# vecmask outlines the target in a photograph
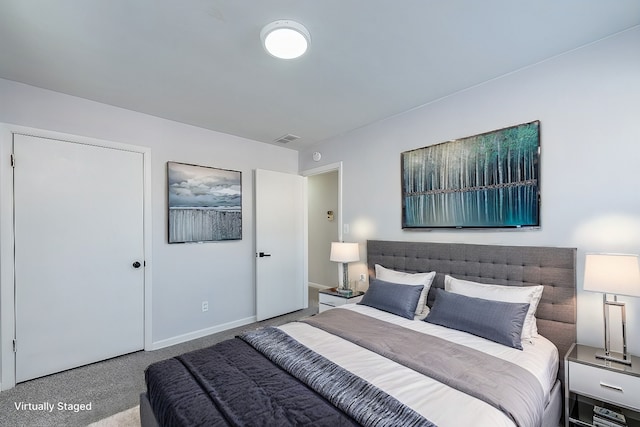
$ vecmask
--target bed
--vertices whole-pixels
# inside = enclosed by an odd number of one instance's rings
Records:
[[[263,328],[207,348],[153,364],[146,369],[147,391],[141,395],[140,409],[142,426],[173,425],[321,425],[508,426],[558,426],[562,410],[563,365],[559,362],[575,339],[575,248],[503,246],[369,240],[366,245],[370,287],[361,304],[349,304],[306,319],[274,328]],[[538,292],[538,302],[514,300],[510,295]],[[530,307],[537,304],[532,325]],[[483,298],[485,291],[500,297]],[[491,322],[501,323],[495,331]]]

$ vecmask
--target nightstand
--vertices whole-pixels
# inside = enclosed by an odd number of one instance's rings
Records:
[[[365,292],[355,292],[349,297],[339,294],[334,288],[329,289],[325,289],[319,290],[319,313],[321,313],[332,308],[343,305],[349,303],[356,303],[360,301]]]
[[[565,426],[593,426],[593,406],[597,405],[623,414],[626,418],[626,425],[630,427],[640,427],[640,357],[631,356],[632,367],[599,359],[594,356],[600,349],[574,343],[565,357]]]

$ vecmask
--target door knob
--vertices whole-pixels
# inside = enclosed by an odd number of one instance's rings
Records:
[[[141,267],[141,263],[137,261],[135,261],[132,265],[133,267],[137,269]]]

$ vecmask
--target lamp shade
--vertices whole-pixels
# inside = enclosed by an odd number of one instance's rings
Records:
[[[640,268],[638,259],[638,255],[616,254],[587,254],[585,260],[584,290],[620,295],[635,296],[640,296]]]
[[[330,261],[346,263],[359,261],[359,249],[357,243],[333,242],[331,244]]]

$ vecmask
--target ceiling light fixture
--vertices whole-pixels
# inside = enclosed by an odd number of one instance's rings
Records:
[[[268,53],[275,57],[283,59],[293,59],[301,56],[306,52],[311,41],[310,34],[306,28],[301,24],[297,22],[289,20],[279,20],[266,25],[261,32],[261,39],[264,47]]]

